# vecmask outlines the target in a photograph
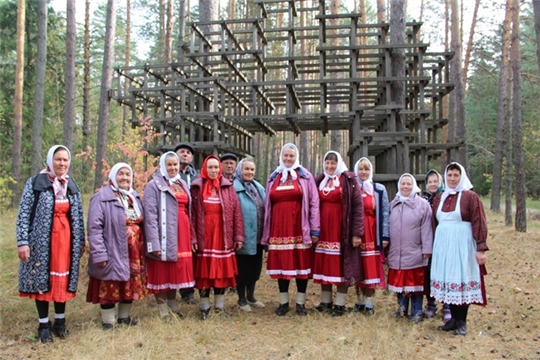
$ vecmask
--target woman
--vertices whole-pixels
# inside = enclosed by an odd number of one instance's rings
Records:
[[[359,187],[353,172],[349,172],[339,153],[330,150],[324,155],[323,174],[319,175],[315,180],[319,190],[321,224],[320,229],[320,239],[315,248],[313,271],[314,283],[321,284],[322,301],[315,309],[321,312],[330,308],[332,317],[344,315],[348,286],[359,283],[363,280],[359,248],[364,231],[363,203]],[[335,302],[332,309],[332,285],[337,285],[337,290]]]
[[[155,297],[161,318],[168,317],[170,312],[178,316],[183,317],[178,308],[176,297],[176,289],[192,288],[195,284],[193,270],[190,229],[190,196],[189,187],[186,182],[181,179],[179,173],[179,159],[175,152],[167,152],[161,156],[159,171],[150,182],[146,185],[144,195],[145,221],[145,238],[147,255],[148,289]]]
[[[140,300],[147,295],[143,231],[142,225],[143,217],[143,207],[138,194],[132,187],[133,175],[131,167],[125,163],[117,163],[112,168],[109,174],[109,183],[92,196],[90,201],[88,221],[88,238],[90,249],[90,254],[88,262],[88,272],[90,276],[87,295],[87,301],[95,304],[100,304],[102,325],[104,330],[112,330],[115,317],[115,304],[119,303],[117,324],[136,326],[137,321],[131,318],[130,313],[133,300]]]
[[[192,250],[196,252],[195,267],[195,287],[199,289],[200,299],[200,315],[202,320],[206,320],[209,314],[210,308],[209,293],[213,288],[215,312],[224,314],[224,293],[227,288],[236,286],[235,276],[238,273],[235,252],[242,248],[244,241],[244,231],[241,211],[234,188],[231,182],[223,177],[221,164],[216,155],[209,155],[205,160],[202,167],[200,177],[193,182],[190,189],[193,201],[192,208],[192,227],[191,231],[192,243]]]
[[[455,330],[455,335],[466,335],[467,331],[466,323],[469,304],[486,305],[486,297],[483,277],[486,273],[485,267],[487,246],[487,223],[482,203],[477,194],[469,190],[473,187],[461,165],[455,162],[448,165],[445,170],[445,190],[434,199],[433,207],[436,226],[431,273],[431,294],[436,300],[450,304],[452,319],[438,329],[445,331]]]
[[[265,191],[261,184],[254,180],[255,172],[255,163],[253,158],[247,158],[240,161],[237,166],[234,176],[234,188],[236,192],[242,212],[245,239],[244,246],[236,253],[236,257],[238,268],[238,274],[236,278],[237,283],[238,305],[240,309],[247,312],[251,311],[251,307],[260,308],[265,308],[264,304],[256,299],[254,295],[255,287],[256,283],[259,279],[262,268],[262,260],[264,247],[260,244],[263,230],[264,211]]]
[[[77,288],[80,256],[83,252],[85,241],[81,195],[77,185],[68,174],[71,158],[69,150],[60,144],[49,148],[47,159],[47,168],[28,180],[23,191],[18,213],[16,228],[18,255],[21,260],[19,270],[19,296],[28,297],[35,300],[39,320],[38,337],[43,344],[54,341],[51,332],[60,338],[66,338],[69,334],[65,324],[65,313],[66,301],[75,297]],[[49,301],[54,301],[55,319],[52,329],[49,319]]]
[[[411,174],[405,173],[400,178],[398,182],[398,192],[395,198],[390,204],[390,214],[389,218],[390,232],[390,238],[388,256],[388,289],[397,293],[398,307],[394,317],[401,317],[407,315],[410,299],[411,305],[411,314],[408,319],[416,324],[422,320],[422,306],[424,286],[424,269],[432,252],[433,233],[432,224],[432,213],[429,203],[417,195],[420,191],[414,178]]]
[[[299,154],[296,146],[290,143],[284,145],[280,154],[279,166],[270,176],[266,185],[265,218],[263,236],[261,243],[268,246],[267,274],[273,279],[278,279],[280,305],[275,312],[277,316],[284,316],[289,310],[289,296],[288,291],[291,278],[296,278],[297,291],[296,302],[296,313],[301,316],[306,316],[305,302],[308,279],[311,275],[311,245],[318,243],[320,232],[319,203],[318,191],[312,175],[299,164]]]
[[[424,192],[422,197],[428,201],[431,207],[435,196],[444,190],[444,185],[442,176],[437,171],[432,169],[427,172],[425,182],[426,191]],[[430,296],[430,283],[431,261],[433,259],[429,258],[428,264],[425,268],[425,275],[424,288],[427,301],[427,305],[424,314],[428,319],[434,316],[437,310],[436,299]],[[450,308],[448,304],[443,304],[443,321],[447,323],[451,318]]]
[[[385,187],[381,184],[373,182],[373,166],[367,158],[363,157],[355,164],[354,171],[360,185],[360,189],[363,200],[364,210],[364,229],[365,233],[360,248],[364,279],[357,287],[358,298],[355,307],[356,311],[362,312],[366,315],[374,315],[374,299],[375,289],[377,285],[381,288],[385,288],[383,264],[384,260],[384,254],[381,250],[388,244],[389,236],[389,205],[387,192]]]

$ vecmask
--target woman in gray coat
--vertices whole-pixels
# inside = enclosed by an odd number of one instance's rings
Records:
[[[50,148],[47,157],[47,168],[27,181],[21,198],[16,227],[18,254],[21,261],[19,271],[19,296],[28,297],[35,300],[39,320],[38,337],[43,343],[53,342],[51,331],[59,338],[66,338],[69,333],[65,324],[65,313],[66,301],[75,297],[77,288],[80,257],[84,248],[84,230],[81,195],[78,186],[68,175],[71,157],[68,149],[60,144]],[[52,329],[49,317],[49,301],[54,301],[55,319]]]
[[[143,208],[138,193],[132,188],[133,174],[131,167],[125,163],[118,163],[112,167],[109,176],[109,183],[92,196],[90,203],[88,221],[88,238],[90,249],[90,254],[88,264],[88,272],[90,276],[87,295],[87,301],[95,304],[100,304],[102,324],[104,330],[112,329],[115,315],[115,304],[119,302],[117,323],[125,325],[136,325],[137,321],[130,317],[132,301],[144,298],[147,293],[143,233],[142,225],[143,217]]]
[[[432,252],[433,233],[431,205],[418,195],[420,191],[414,178],[411,174],[405,173],[400,178],[398,182],[398,193],[390,205],[390,237],[387,263],[389,267],[388,280],[388,289],[397,293],[398,307],[394,317],[401,317],[407,315],[410,299],[411,305],[411,313],[409,320],[416,323],[422,321],[422,306],[424,286],[424,268],[427,264]]]

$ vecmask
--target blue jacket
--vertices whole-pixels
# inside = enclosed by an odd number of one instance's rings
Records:
[[[255,255],[257,252],[257,243],[260,243],[260,239],[257,239],[257,211],[256,204],[243,185],[239,180],[235,179],[233,183],[235,191],[236,191],[240,205],[244,224],[244,234],[245,240],[243,248],[236,252],[237,254],[246,255]],[[256,180],[252,181],[255,186],[263,202],[265,201],[265,189]],[[264,211],[263,213],[263,220],[264,218]]]

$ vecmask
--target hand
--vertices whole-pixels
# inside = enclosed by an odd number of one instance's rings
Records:
[[[487,259],[487,257],[483,251],[477,251],[476,254],[476,259],[478,264],[480,265],[484,265]]]
[[[317,244],[319,241],[319,236],[311,236],[311,239],[313,244]]]
[[[18,256],[20,260],[26,263],[29,260],[30,250],[28,245],[23,245],[19,247],[18,248]]]
[[[96,263],[97,266],[101,268],[104,268],[106,266],[107,262],[108,261],[104,261]]]
[[[161,257],[161,251],[157,250],[159,251],[153,251],[152,254],[157,257]]]
[[[383,248],[385,248],[389,245],[389,241],[383,241]]]
[[[352,243],[353,247],[357,247],[361,245],[361,237],[359,236],[353,235],[352,239]]]
[[[239,251],[243,246],[243,243],[239,242],[235,242],[234,245],[234,249],[235,251]]]
[[[431,254],[423,254],[423,259],[429,259],[431,256]]]
[[[195,244],[192,244],[192,252],[197,252],[198,248],[198,246],[195,242]]]

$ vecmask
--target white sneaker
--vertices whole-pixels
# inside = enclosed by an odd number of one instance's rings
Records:
[[[248,301],[248,304],[256,308],[261,308],[259,309],[265,308],[265,304],[257,300],[258,301],[252,302]]]

